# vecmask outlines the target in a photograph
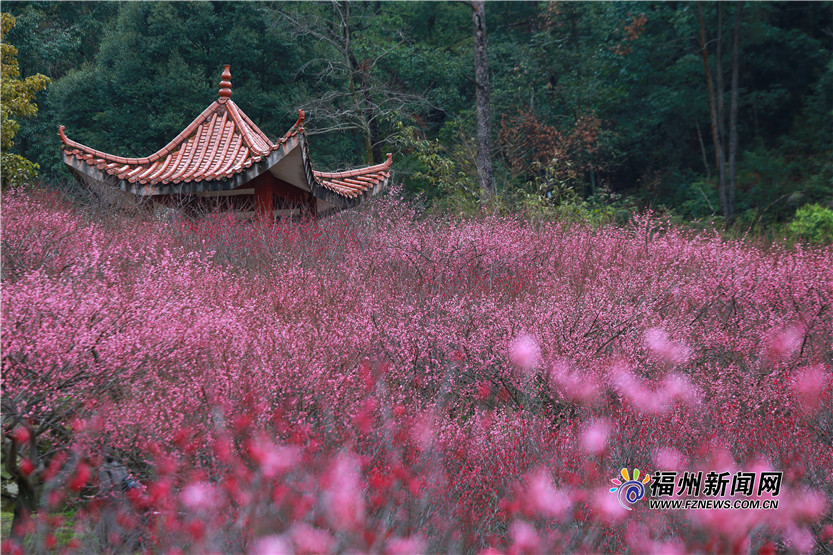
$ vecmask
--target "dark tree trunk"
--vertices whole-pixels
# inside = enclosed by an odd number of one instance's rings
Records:
[[[717,111],[718,131],[720,138],[720,142],[725,148],[726,142],[725,99],[725,90],[723,66],[723,44],[722,40],[723,20],[723,2],[718,1],[716,4],[717,10],[717,36],[715,42],[716,51],[715,56],[715,76]]]
[[[729,184],[727,197],[730,217],[734,217],[735,211],[737,167],[736,161],[737,157],[738,139],[737,118],[739,98],[739,51],[741,20],[743,2],[738,2],[735,18],[735,27],[733,40],[732,61],[731,94],[729,133]]]
[[[715,94],[715,90],[709,60],[705,30],[705,26],[701,2],[698,2],[699,32],[701,52],[703,59],[709,99],[712,136],[715,149],[715,161],[718,178],[719,195],[721,211],[725,218],[728,214],[728,201],[723,144],[721,138],[718,109]]]
[[[485,8],[483,0],[476,0],[472,3],[473,11],[474,45],[474,56],[476,91],[477,139],[477,154],[476,163],[481,190],[486,197],[493,195],[495,190],[491,156],[491,126],[490,103],[490,88],[487,55]]]
[[[370,165],[382,162],[381,145],[381,137],[377,120],[374,116],[372,106],[373,106],[367,81],[366,74],[363,83],[363,92],[366,110],[365,112],[368,123],[368,134],[371,144],[371,156]]]
[[[695,122],[697,133],[699,143],[703,160],[704,168],[706,172],[706,178],[709,179],[711,178],[711,169],[707,159],[707,154],[706,149],[701,130],[699,123],[695,117]]]
[[[369,88],[369,77],[366,70],[358,61],[352,51],[348,51],[348,57],[352,67],[354,78],[351,80],[358,85],[361,97],[357,96],[357,100],[356,104],[360,104],[359,112],[361,112],[364,122],[364,132],[366,161],[370,166],[381,160],[381,148],[379,134],[378,125],[373,112],[373,106]]]
[[[23,541],[22,526],[37,508],[37,492],[30,476],[26,476],[17,464],[18,452],[19,447],[22,455],[30,460],[34,466],[38,464],[36,443],[31,437],[26,445],[18,446],[13,438],[5,438],[4,443],[4,460],[5,470],[13,477],[18,488],[13,517],[11,533],[11,537],[19,543]]]
[[[352,35],[350,25],[350,5],[349,1],[342,1],[340,11],[336,10],[336,14],[341,20],[341,43],[349,68],[349,88],[356,112],[362,115],[366,162],[370,165],[374,164],[374,140],[378,141],[378,137],[373,136],[374,130],[377,126],[372,111],[372,105],[368,88],[368,77],[366,69],[362,66],[352,50]]]
[[[22,525],[28,520],[37,508],[37,498],[35,489],[29,480],[19,475],[16,480],[18,488],[18,492],[13,515],[11,537],[22,543],[24,534],[18,533],[23,529]]]

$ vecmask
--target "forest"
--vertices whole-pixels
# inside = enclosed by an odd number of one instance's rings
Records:
[[[737,224],[743,230],[783,227],[798,217],[814,219],[816,237],[833,235],[833,132],[833,4],[826,2],[677,3],[657,2],[488,2],[485,6],[489,137],[496,199],[510,210],[540,210],[586,218],[617,218],[647,208],[687,220]],[[478,172],[476,88],[472,7],[466,2],[253,3],[239,2],[6,2],[3,8],[17,19],[4,40],[17,47],[21,79],[40,74],[52,80],[37,96],[38,117],[22,119],[11,151],[39,165],[41,181],[70,180],[60,161],[56,129],[63,124],[83,144],[124,156],[144,156],[166,144],[215,96],[222,64],[231,64],[235,99],[270,136],[282,136],[302,107],[308,114],[307,131],[320,146],[316,164],[334,170],[361,162],[378,164],[386,151],[395,154],[395,179],[411,198],[457,213],[477,211],[486,197]]]

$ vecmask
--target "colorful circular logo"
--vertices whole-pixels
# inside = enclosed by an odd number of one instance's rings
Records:
[[[642,480],[639,480],[640,474],[639,469],[633,469],[633,478],[631,479],[627,468],[621,468],[621,477],[624,478],[624,483],[617,478],[611,479],[611,481],[616,487],[610,488],[609,492],[614,493],[618,492],[617,498],[621,506],[628,510],[632,510],[630,506],[634,504],[645,496],[646,491],[645,486],[650,480],[650,475],[646,473]]]

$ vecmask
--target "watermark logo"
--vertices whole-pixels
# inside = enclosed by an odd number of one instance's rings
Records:
[[[616,477],[610,480],[617,487],[609,488],[611,493],[618,493],[617,497],[621,506],[628,510],[632,510],[630,506],[645,497],[646,493],[645,485],[650,481],[650,475],[646,473],[640,481],[640,471],[636,468],[633,469],[633,478],[631,478],[627,468],[622,468],[620,473],[625,482],[623,482]]]
[[[619,476],[610,480],[614,486],[608,490],[616,494],[620,505],[629,512],[640,499],[647,498],[648,510],[778,510],[783,477],[783,471],[763,471],[755,472],[737,471],[733,473],[726,471],[673,471],[659,470],[643,476],[636,467],[630,474],[627,468],[622,468]]]
[[[770,471],[752,472],[738,471],[734,473],[711,471],[688,471],[682,472],[657,470],[654,474],[654,480],[650,485],[650,498],[648,502],[649,509],[670,510],[709,510],[722,509],[745,510],[774,510],[778,508],[783,475],[782,471]]]

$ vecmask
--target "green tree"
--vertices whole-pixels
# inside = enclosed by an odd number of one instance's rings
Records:
[[[477,139],[477,168],[480,186],[484,196],[489,197],[493,195],[495,190],[492,163],[492,141],[489,72],[488,64],[485,5],[484,0],[473,0],[472,6],[474,45],[474,67],[476,91]]]
[[[349,131],[363,143],[365,161],[370,165],[383,160],[382,148],[391,122],[425,110],[428,105],[427,94],[409,82],[405,87],[399,73],[400,64],[412,53],[413,40],[406,31],[408,13],[402,5],[390,3],[355,3],[341,1],[328,3],[291,3],[281,6],[273,12],[275,32],[292,35],[302,53],[302,62],[298,76],[307,86],[308,95],[305,103],[310,115],[309,134]]]
[[[10,14],[2,12],[0,28],[0,47],[2,51],[2,78],[0,82],[0,125],[1,133],[0,138],[0,175],[4,187],[16,186],[29,182],[36,177],[39,166],[20,155],[8,152],[14,145],[13,138],[20,128],[19,119],[35,117],[39,109],[34,102],[37,91],[43,90],[51,82],[48,77],[38,74],[21,79],[17,56],[18,50],[6,41],[7,34],[16,24],[15,18]]]
[[[126,156],[145,156],[159,149],[174,137],[216,98],[223,64],[231,64],[234,101],[272,138],[280,137],[297,118],[298,94],[288,86],[298,65],[296,51],[279,36],[269,32],[263,17],[253,17],[260,8],[247,3],[168,2],[120,3],[99,40],[95,57],[68,70],[50,89],[49,100],[54,125],[49,132],[53,134],[58,124],[65,125],[71,138],[103,151]],[[52,139],[51,149],[43,151],[43,157],[55,160],[56,144]]]

